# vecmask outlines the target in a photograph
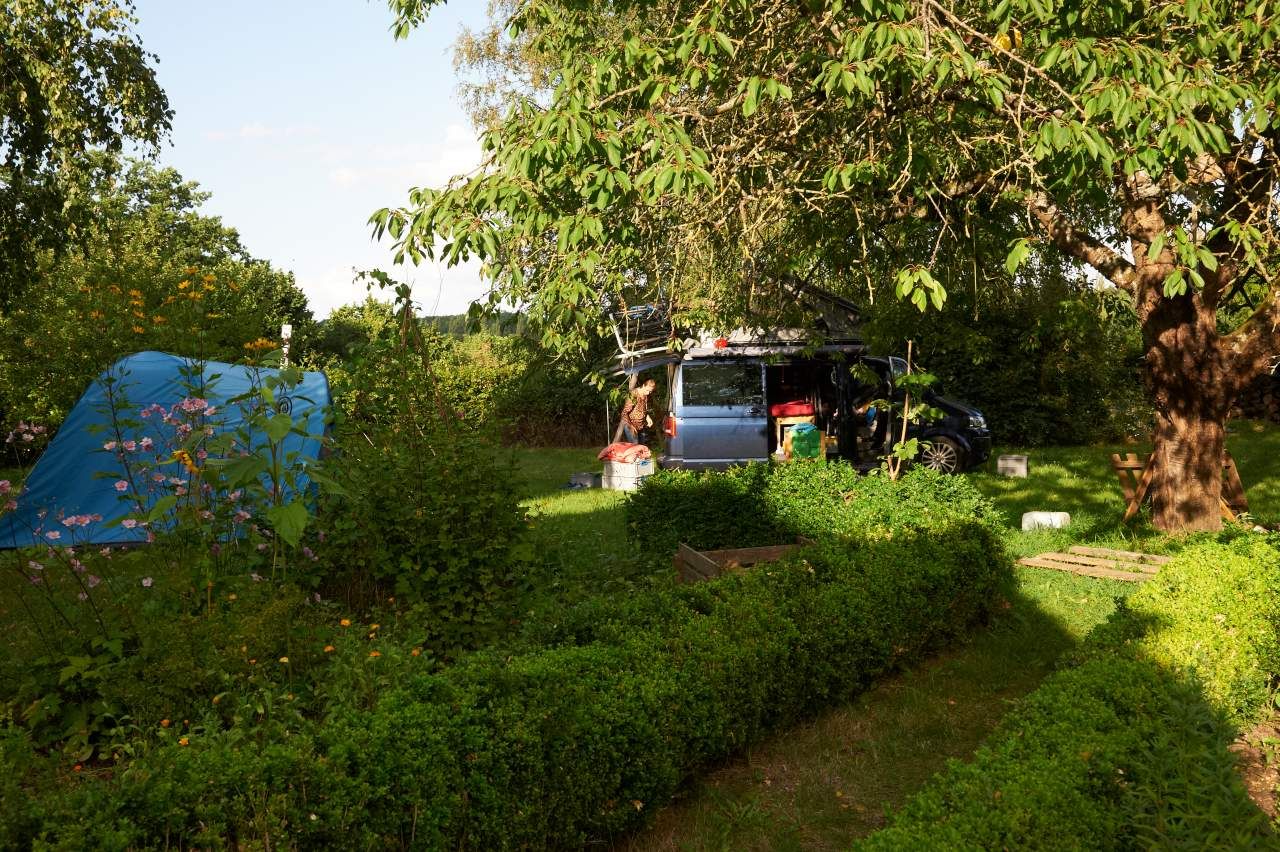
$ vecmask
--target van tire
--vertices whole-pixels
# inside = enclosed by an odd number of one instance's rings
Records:
[[[927,439],[928,445],[921,450],[919,460],[921,466],[946,474],[957,474],[965,469],[965,454],[963,448],[953,439],[941,436],[935,436]]]

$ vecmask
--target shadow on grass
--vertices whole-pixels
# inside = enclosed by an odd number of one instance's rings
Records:
[[[660,811],[652,827],[620,840],[613,847],[620,850],[839,849],[885,825],[887,812],[899,807],[952,759],[968,759],[1012,707],[1051,673],[1061,656],[1076,647],[1085,633],[1114,610],[1114,599],[1132,590],[1125,584],[1043,572],[1021,571],[1019,591],[993,625],[978,630],[969,642],[879,682],[848,705],[823,713],[809,723],[770,737],[741,756],[687,784],[675,803]]]

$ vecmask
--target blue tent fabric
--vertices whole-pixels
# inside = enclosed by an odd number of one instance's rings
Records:
[[[178,482],[184,474],[181,463],[171,461],[157,438],[163,414],[193,397],[192,387],[200,388],[200,397],[216,414],[202,420],[215,434],[244,428],[243,412],[235,400],[261,386],[261,379],[278,371],[216,362],[198,363],[186,358],[158,352],[141,352],[121,359],[92,383],[70,413],[28,476],[15,510],[0,515],[0,548],[26,547],[58,540],[58,544],[98,545],[146,542],[147,530],[113,523],[137,510],[114,483],[129,478],[119,451],[107,451],[103,445],[117,438],[110,414],[109,394],[129,402],[120,419],[130,421],[118,437],[134,446],[134,452],[143,453],[142,445],[152,449],[148,473]],[[283,451],[311,459],[318,459],[330,400],[328,383],[323,373],[305,371],[301,382],[289,391],[289,399],[277,399],[277,409],[291,413],[300,426],[304,420],[307,437],[291,433],[283,439]],[[61,521],[69,517],[81,519],[70,531]],[[154,493],[143,498],[145,510],[160,497]],[[143,408],[151,408],[150,416],[140,415]]]

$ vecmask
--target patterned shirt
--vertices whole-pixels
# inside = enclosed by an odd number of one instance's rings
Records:
[[[621,417],[631,428],[637,432],[643,431],[647,426],[647,411],[649,400],[648,395],[638,393],[633,391],[630,395],[622,410]]]

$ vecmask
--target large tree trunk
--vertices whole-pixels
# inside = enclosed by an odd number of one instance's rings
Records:
[[[1232,360],[1218,332],[1215,305],[1187,282],[1185,293],[1171,296],[1164,294],[1164,282],[1175,267],[1175,257],[1167,245],[1150,258],[1151,241],[1167,231],[1156,188],[1140,174],[1129,183],[1129,202],[1124,220],[1134,258],[1135,309],[1141,324],[1145,347],[1145,379],[1154,404],[1156,423],[1153,436],[1156,468],[1151,487],[1154,527],[1166,532],[1217,530],[1222,527],[1220,504],[1226,420],[1238,386]]]
[[[1198,294],[1188,293],[1181,296],[1155,298],[1148,311],[1140,311],[1146,350],[1146,381],[1154,403],[1156,422],[1154,433],[1155,473],[1151,488],[1154,527],[1166,532],[1216,530],[1223,524],[1220,511],[1225,425],[1237,384],[1216,328],[1215,313],[1204,305]]]

